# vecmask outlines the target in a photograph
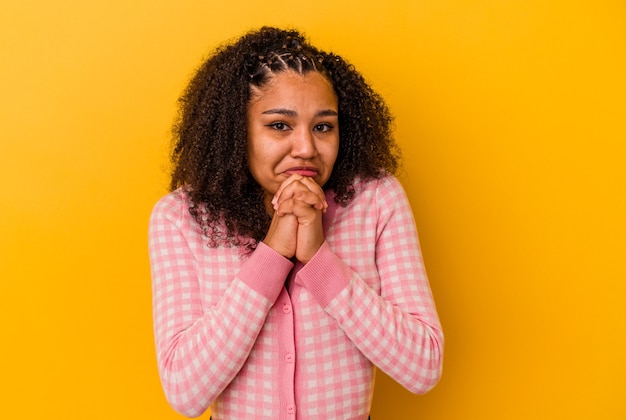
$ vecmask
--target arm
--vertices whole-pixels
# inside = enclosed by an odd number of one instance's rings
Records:
[[[443,336],[423,264],[413,217],[408,201],[399,183],[392,178],[378,182],[386,184],[377,188],[375,203],[382,203],[375,208],[377,236],[375,262],[380,280],[380,294],[372,288],[339,257],[333,251],[327,241],[300,272],[296,281],[305,286],[328,314],[335,319],[354,344],[370,361],[413,393],[425,393],[438,382],[441,374],[443,350]]]
[[[239,264],[240,268],[234,278],[229,283],[218,302],[203,306],[199,278],[197,257],[192,250],[193,222],[189,216],[184,217],[188,209],[183,201],[170,194],[156,205],[150,220],[149,241],[153,286],[153,303],[155,336],[159,371],[166,397],[174,409],[190,417],[198,416],[203,413],[239,372],[246,360],[265,321],[266,316],[283,286],[284,280],[292,267],[292,263],[261,243],[248,259],[241,264],[237,250],[232,251],[237,255],[232,261],[220,259],[219,264]],[[209,253],[218,264],[218,249],[201,244],[194,252]]]

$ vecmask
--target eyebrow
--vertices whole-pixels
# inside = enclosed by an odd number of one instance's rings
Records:
[[[297,112],[289,109],[277,108],[275,109],[271,109],[261,112],[265,115],[276,114],[293,117],[297,116]],[[315,116],[317,117],[330,116],[338,116],[338,112],[331,109],[328,109],[317,112]]]

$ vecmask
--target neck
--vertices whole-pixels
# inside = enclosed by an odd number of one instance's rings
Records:
[[[271,217],[273,217],[275,211],[271,202],[273,198],[274,197],[267,194],[265,194],[264,202],[267,214]]]

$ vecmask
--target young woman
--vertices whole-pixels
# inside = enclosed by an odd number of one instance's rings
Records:
[[[404,191],[393,175],[399,159],[390,128],[392,118],[383,100],[365,82],[361,75],[339,56],[316,49],[297,32],[264,27],[218,49],[200,67],[181,98],[179,118],[175,125],[171,192],[156,204],[150,222],[150,252],[153,281],[154,321],[159,372],[168,401],[178,411],[193,418],[211,407],[212,419],[367,419],[370,411],[376,366],[414,393],[425,393],[438,382],[442,366],[443,336],[423,264],[412,213]]]

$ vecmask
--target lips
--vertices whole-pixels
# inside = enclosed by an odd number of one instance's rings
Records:
[[[289,175],[298,174],[302,176],[309,177],[315,177],[319,174],[319,170],[317,168],[311,167],[294,167],[286,170],[285,173]]]

